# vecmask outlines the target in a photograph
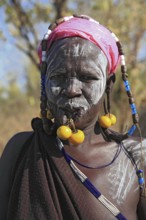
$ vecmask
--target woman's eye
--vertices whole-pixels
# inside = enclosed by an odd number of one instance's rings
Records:
[[[59,75],[54,75],[50,76],[50,80],[61,80],[65,78],[65,76],[64,75],[60,75],[58,74]]]
[[[82,81],[89,81],[98,80],[98,79],[92,76],[81,76],[80,79]]]

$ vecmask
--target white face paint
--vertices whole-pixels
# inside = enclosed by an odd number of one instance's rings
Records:
[[[112,166],[108,175],[108,179],[111,184],[111,188],[109,189],[109,193],[112,198],[118,202],[116,203],[120,205],[123,204],[125,201],[127,194],[128,196],[131,189],[131,185],[134,183],[136,176],[136,172],[134,167],[132,167],[131,161],[128,159],[126,155],[125,156],[125,157],[120,160],[116,166]],[[135,191],[137,191],[139,190],[138,185],[136,189],[135,187]],[[129,171],[130,169],[130,173]]]
[[[84,51],[84,46],[81,48],[79,44],[75,45],[73,45],[71,49],[64,49],[64,53],[66,57],[72,56],[75,57],[86,56],[85,52],[84,54],[85,49]]]
[[[136,195],[137,193],[139,196],[139,189],[138,178],[136,174],[136,170],[132,163],[131,163],[130,159],[128,159],[126,155],[125,155],[120,158],[120,159],[116,165],[111,167],[108,175],[108,179],[111,184],[109,191],[111,197],[116,200],[119,205],[124,204],[125,200],[125,199],[131,190],[131,188],[133,188],[133,192],[132,193]],[[141,148],[141,144],[138,142],[141,140],[135,139],[137,140],[130,139],[132,140],[128,140],[128,144],[127,145],[127,140],[125,140],[124,145],[129,152],[130,152],[136,164],[138,169],[143,169],[141,166],[141,156],[143,155],[144,160],[143,161],[143,166],[146,167],[146,139],[143,140],[142,145],[142,150]],[[145,176],[146,174],[146,169],[145,171]]]
[[[46,84],[46,90],[48,101],[49,108],[53,110],[53,115],[55,115],[56,120],[60,121],[60,123],[64,123],[64,115],[72,117],[76,124],[76,126],[80,126],[85,127],[85,124],[90,123],[98,117],[97,111],[99,107],[99,103],[103,95],[105,88],[106,84],[107,60],[105,56],[101,50],[96,46],[92,43],[86,40],[75,37],[77,38],[64,39],[57,41],[51,48],[48,58],[48,64]]]
[[[53,95],[54,93],[54,96],[58,96],[61,90],[61,87],[52,87],[51,89]]]

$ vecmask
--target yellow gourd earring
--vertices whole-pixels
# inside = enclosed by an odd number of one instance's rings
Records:
[[[104,99],[104,107],[105,115],[100,117],[99,119],[99,123],[101,127],[106,128],[108,128],[116,123],[116,116],[108,112],[110,112],[110,93],[111,83],[114,83],[115,81],[115,74],[113,74],[107,81],[106,92],[105,90],[107,97],[107,105],[106,107],[106,103]]]
[[[75,128],[75,127],[74,123],[72,119],[69,119],[68,121],[68,125],[64,125],[60,126],[57,130],[57,136],[62,140],[69,140],[72,144],[76,145],[81,144],[84,140],[85,136],[83,132],[83,131],[80,130]]]
[[[106,128],[108,128],[116,123],[116,116],[110,113],[106,114],[105,115],[100,117],[99,119],[99,123],[101,127]]]
[[[72,132],[72,131],[68,125],[64,125],[60,126],[57,130],[57,136],[62,140],[66,140],[71,136]]]

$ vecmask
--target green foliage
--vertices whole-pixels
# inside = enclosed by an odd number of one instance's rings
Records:
[[[25,87],[26,91],[26,95],[29,96],[36,98],[34,99],[39,99],[40,87],[40,73],[38,73],[38,71],[36,67],[30,64],[30,65],[27,66],[25,71],[26,73],[25,75],[26,83]]]

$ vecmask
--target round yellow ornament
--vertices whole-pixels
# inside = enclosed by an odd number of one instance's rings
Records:
[[[104,115],[105,116],[101,116],[99,119],[99,123],[101,127],[105,128],[109,128],[112,124],[111,120],[108,116]]]
[[[65,140],[66,140],[71,136],[72,132],[70,128],[67,126],[64,125],[60,126],[57,130],[57,135],[60,139]]]
[[[115,124],[117,120],[115,115],[110,113],[111,114],[106,114],[105,116],[109,117],[111,121],[111,125],[114,125]]]
[[[85,136],[83,132],[84,131],[78,130],[76,132],[72,133],[72,134],[69,139],[70,142],[75,145],[81,144],[84,140]]]

